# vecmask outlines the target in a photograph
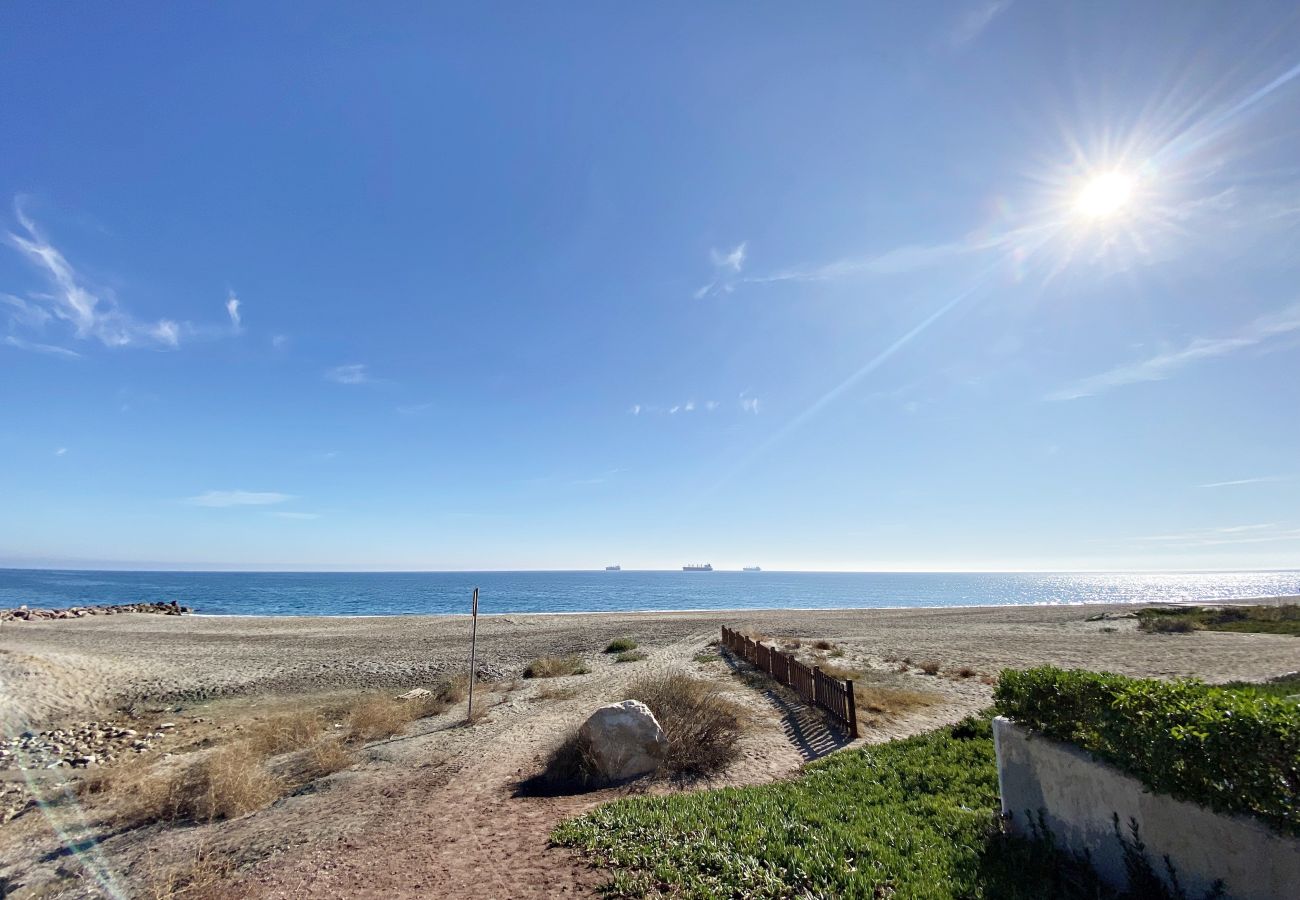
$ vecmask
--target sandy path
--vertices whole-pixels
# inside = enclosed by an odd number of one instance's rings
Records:
[[[360,829],[350,829],[341,855],[335,847],[316,847],[260,865],[240,889],[248,896],[295,899],[312,896],[477,898],[486,897],[528,898],[590,896],[605,879],[569,851],[549,846],[549,833],[560,821],[624,793],[616,790],[568,797],[527,797],[517,795],[518,782],[536,772],[545,753],[590,712],[595,698],[616,699],[629,679],[655,671],[690,667],[690,660],[713,636],[712,630],[701,628],[653,652],[646,661],[630,666],[602,665],[587,679],[580,696],[552,704],[542,716],[522,702],[510,700],[493,707],[489,722],[460,732],[468,736],[442,769],[457,776],[388,787],[384,815]],[[741,761],[728,772],[727,783],[766,781],[794,771],[803,759],[769,711],[754,732],[745,738]],[[748,704],[755,704],[755,693],[737,685],[724,667],[715,664],[713,677]]]

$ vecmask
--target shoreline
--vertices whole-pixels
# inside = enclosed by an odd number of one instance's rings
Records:
[[[511,616],[607,616],[697,614],[770,613],[792,612],[855,613],[878,611],[929,610],[985,610],[1109,606],[1214,605],[1283,605],[1300,602],[1300,595],[1264,595],[1252,597],[1226,598],[1210,598],[1195,600],[1099,600],[1020,603],[1000,603],[921,605],[842,606],[723,607],[660,608],[617,610],[507,611],[478,613],[479,618]],[[400,619],[429,618],[433,619],[468,618],[470,613],[413,612],[409,613],[266,613],[210,613],[192,612],[185,615],[191,618],[227,619]]]

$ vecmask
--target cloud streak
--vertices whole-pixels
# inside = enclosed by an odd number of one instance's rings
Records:
[[[275,505],[293,499],[293,495],[276,492],[254,492],[242,490],[209,490],[202,494],[187,498],[185,502],[191,505],[212,508],[222,508]]]
[[[371,384],[377,381],[369,374],[367,364],[353,363],[336,366],[326,371],[324,377],[328,380],[339,384],[352,385]]]
[[[21,201],[16,200],[13,208],[20,228],[4,233],[4,242],[21,254],[46,281],[47,289],[20,297],[9,294],[0,295],[9,312],[9,327],[42,334],[52,323],[64,323],[75,340],[94,340],[107,347],[120,348],[128,347],[177,348],[183,336],[205,336],[212,330],[163,318],[153,322],[138,320],[120,306],[111,291],[90,284],[24,211]],[[77,355],[75,351],[41,340],[27,340],[11,335],[4,342],[10,346],[41,352]],[[232,294],[226,309],[239,332],[238,301]]]
[[[707,400],[702,403],[697,403],[693,398],[686,401],[677,403],[665,407],[641,404],[632,404],[627,411],[634,416],[645,414],[665,414],[671,416],[693,413],[700,410],[710,413],[716,412],[720,404],[714,400]]]
[[[1275,523],[1264,523],[1230,526],[1179,533],[1144,536],[1133,539],[1137,542],[1154,544],[1163,547],[1178,547],[1195,548],[1226,545],[1282,543],[1300,541],[1300,528],[1279,525]]]
[[[729,293],[733,291],[747,258],[747,242],[743,241],[728,251],[710,250],[710,258],[714,271],[714,277],[710,282],[697,289],[694,295],[697,300],[717,293]]]
[[[1013,0],[984,0],[964,12],[959,18],[948,34],[948,45],[954,49],[959,49],[973,42],[1001,15],[1011,7]]]
[[[1260,317],[1249,323],[1233,335],[1215,338],[1196,338],[1180,349],[1161,353],[1143,360],[1122,365],[1083,379],[1049,394],[1046,399],[1052,401],[1068,401],[1095,395],[1133,384],[1167,380],[1183,369],[1197,363],[1227,356],[1264,345],[1277,339],[1300,331],[1300,303],[1276,313]]]
[[[1201,484],[1197,487],[1204,488],[1215,488],[1265,483],[1273,483],[1291,480],[1289,476],[1264,476],[1258,477],[1230,480]]]
[[[61,346],[29,341],[11,335],[4,338],[4,344],[19,349],[73,358],[80,358],[81,354],[73,350]]]

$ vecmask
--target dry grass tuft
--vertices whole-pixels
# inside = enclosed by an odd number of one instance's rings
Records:
[[[749,721],[743,707],[728,697],[716,683],[695,678],[679,671],[642,676],[630,684],[627,695],[646,704],[659,722],[668,740],[668,748],[663,767],[665,773],[678,779],[705,777],[718,773],[739,756],[738,741]]]
[[[624,652],[634,650],[638,647],[637,641],[630,637],[623,637],[611,641],[606,647],[603,652],[608,654]]]
[[[927,675],[937,675],[941,668],[940,663],[933,660],[928,660],[920,662],[919,668]]]
[[[825,651],[835,650],[835,646],[830,640],[820,639],[813,643],[813,647],[818,650]]]
[[[866,670],[845,668],[830,664],[822,666],[822,671],[831,677],[843,680],[850,679],[854,682],[855,706],[864,724],[875,725],[886,719],[899,717],[915,709],[931,706],[941,701],[941,697],[935,694],[888,682],[894,680],[891,676]]]
[[[323,728],[318,711],[309,709],[301,709],[255,723],[246,733],[245,740],[253,751],[264,756],[273,756],[307,746],[319,736]]]
[[[121,796],[117,817],[120,822],[132,826],[158,821],[167,822],[191,821],[208,822],[236,817],[267,806],[284,794],[287,784],[267,771],[263,763],[264,757],[244,741],[214,751],[196,762],[161,772],[149,771],[128,782],[119,782],[113,786],[113,793]]]
[[[310,782],[350,767],[356,762],[356,758],[343,744],[341,740],[327,737],[307,748],[301,754],[297,775],[304,782]]]
[[[386,696],[371,695],[360,699],[349,710],[347,721],[349,739],[363,742],[377,740],[395,735],[416,717],[418,701],[397,701]]]
[[[642,661],[649,657],[644,651],[635,650],[619,653],[615,658],[615,663],[626,663]]]
[[[539,774],[522,782],[519,787],[521,794],[548,796],[577,793],[602,786],[603,782],[596,774],[597,767],[589,745],[581,736],[579,729],[573,728],[551,752],[543,769]]]
[[[587,674],[590,670],[577,655],[554,657],[541,657],[530,662],[523,672],[523,678],[545,678]]]
[[[784,640],[782,644],[783,649],[788,650],[795,650],[802,647],[802,640],[795,638]]]
[[[969,666],[961,666],[956,671],[957,675],[962,678],[969,678],[978,675],[978,671]]]
[[[199,845],[190,857],[181,864],[165,867],[158,863],[155,852],[149,851],[140,895],[151,900],[174,900],[179,897],[188,900],[215,900],[239,896],[228,888],[228,882],[235,873],[235,862],[229,854],[212,850],[205,845]]]
[[[875,717],[895,718],[917,709],[934,705],[942,699],[935,694],[903,687],[894,687],[881,684],[859,684],[855,682],[854,689],[855,705],[860,715],[867,714],[867,724],[878,724],[880,719]]]
[[[540,689],[534,696],[534,700],[545,701],[551,701],[568,700],[578,696],[579,692],[577,688],[571,687],[564,687],[548,685]]]
[[[466,700],[468,693],[469,680],[467,675],[459,675],[442,682],[434,692],[434,696],[440,701],[448,705],[452,705]]]

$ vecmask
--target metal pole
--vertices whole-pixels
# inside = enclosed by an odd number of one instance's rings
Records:
[[[472,613],[471,652],[469,674],[467,722],[472,722],[473,695],[475,679],[476,633],[479,588],[473,588]]]

